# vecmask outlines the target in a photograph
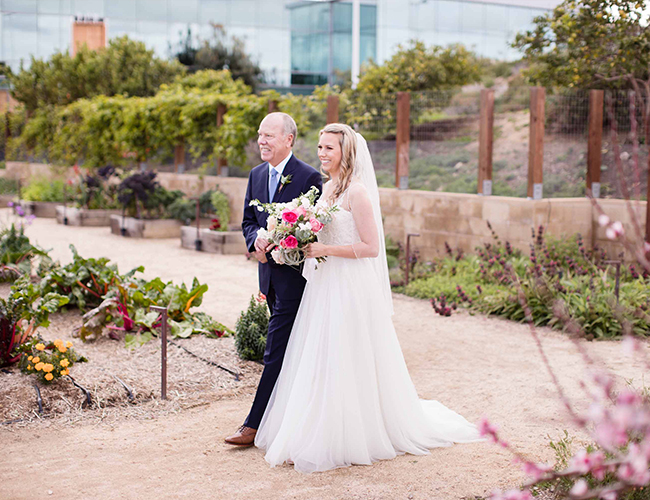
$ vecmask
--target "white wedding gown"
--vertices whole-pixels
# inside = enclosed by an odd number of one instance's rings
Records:
[[[281,371],[255,439],[255,444],[266,451],[265,459],[273,466],[289,462],[300,472],[322,471],[354,464],[367,464],[405,453],[420,455],[429,453],[429,449],[480,440],[477,428],[461,416],[437,402],[419,399],[407,369],[392,321],[392,311],[382,292],[382,285],[370,259],[349,259],[330,256],[310,274],[291,334]],[[331,245],[353,244],[360,241],[352,214],[339,207],[332,222],[322,230],[318,241]]]

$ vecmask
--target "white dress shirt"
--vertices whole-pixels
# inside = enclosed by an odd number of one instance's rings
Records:
[[[271,174],[271,169],[275,169],[278,173],[279,174],[278,181],[280,181],[282,175],[285,167],[292,155],[292,151],[290,151],[287,157],[283,160],[276,166],[272,166],[270,162],[268,163],[269,169],[269,179]]]

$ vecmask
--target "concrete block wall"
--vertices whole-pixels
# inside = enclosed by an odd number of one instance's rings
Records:
[[[490,222],[502,241],[508,240],[515,247],[527,253],[531,240],[531,229],[543,225],[547,233],[559,238],[581,234],[587,246],[596,244],[605,249],[613,259],[624,250],[626,261],[633,258],[621,245],[606,238],[604,229],[597,225],[598,212],[587,198],[560,198],[536,200],[480,195],[380,188],[380,196],[386,234],[398,241],[405,242],[407,233],[419,233],[421,237],[411,240],[425,260],[444,254],[444,242],[455,248],[460,247],[466,252],[473,252],[476,247],[492,239],[486,221]],[[191,197],[217,186],[229,197],[232,224],[239,224],[242,220],[247,179],[211,176],[200,177],[192,174],[159,173],[159,180],[167,189],[179,189]],[[628,236],[633,240],[637,240],[632,214],[636,214],[642,239],[645,232],[646,202],[627,202],[623,200],[604,199],[597,202],[611,219],[621,221]],[[50,166],[8,161],[5,176],[26,179],[33,175],[50,175]]]

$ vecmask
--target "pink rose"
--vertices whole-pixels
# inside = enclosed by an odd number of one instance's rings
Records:
[[[297,213],[298,217],[303,216],[305,216],[307,212],[306,213],[306,209],[304,207],[300,206],[294,211]]]
[[[290,235],[289,235],[281,242],[281,246],[285,248],[292,249],[297,247],[298,245],[298,241],[294,236]]]
[[[297,220],[298,219],[298,215],[295,211],[291,210],[286,210],[282,212],[282,219],[286,222],[290,224],[294,224]]]
[[[315,218],[311,218],[309,222],[310,222],[312,230],[313,231],[317,233],[323,228],[323,224],[320,222]]]

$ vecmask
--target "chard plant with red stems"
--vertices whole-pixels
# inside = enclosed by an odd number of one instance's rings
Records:
[[[553,468],[545,464],[537,464],[515,450],[499,433],[497,427],[484,418],[480,425],[481,434],[490,438],[493,442],[510,451],[529,477],[523,488],[504,492],[496,491],[490,496],[491,500],[532,500],[532,488],[541,484],[563,485],[556,493],[556,497],[577,499],[630,500],[650,497],[650,399],[646,391],[635,390],[631,387],[617,388],[614,376],[592,358],[582,340],[586,335],[582,325],[568,314],[567,304],[559,301],[555,304],[556,315],[564,319],[566,328],[589,369],[587,380],[581,383],[591,401],[587,411],[579,411],[567,396],[549,362],[548,357],[535,326],[533,313],[525,293],[511,268],[511,274],[518,293],[518,299],[544,364],[553,381],[560,399],[571,421],[591,437],[594,445],[579,451],[568,459],[566,466]],[[638,279],[642,272],[650,273],[650,243],[645,241],[634,206],[641,197],[637,190],[636,201],[630,198],[624,175],[619,175],[634,233],[630,239],[621,221],[612,221],[605,213],[596,199],[590,198],[599,215],[599,224],[604,227],[608,238],[620,242],[636,259],[641,272],[635,271]],[[622,317],[623,336],[622,348],[629,354],[640,357],[646,369],[650,369],[650,359],[634,330],[632,322]],[[617,169],[624,174],[619,152],[615,117],[610,103],[608,107],[613,126],[612,133]],[[635,96],[631,96],[630,101],[633,141],[638,152],[635,116]],[[640,178],[638,155],[634,155],[633,167],[636,180]],[[648,319],[647,308],[638,308],[637,315]]]
[[[54,312],[67,303],[67,297],[54,293],[49,293],[41,297],[35,286],[30,282],[28,277],[22,277],[15,282],[7,299],[0,299],[0,367],[8,366],[20,360],[20,347],[31,339],[37,328],[49,324],[49,314]]]

